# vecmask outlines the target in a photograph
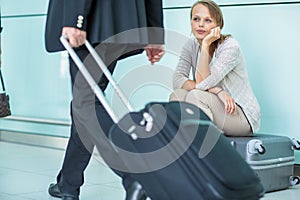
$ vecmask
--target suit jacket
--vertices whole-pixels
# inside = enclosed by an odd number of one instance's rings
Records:
[[[164,35],[162,30],[163,26],[162,0],[75,0],[50,0],[49,3],[47,15],[45,35],[46,51],[51,52],[60,51],[64,49],[59,40],[62,30],[65,26],[78,28],[87,32],[87,39],[93,44],[97,44],[106,41],[113,43],[140,44],[163,44],[164,40]],[[157,27],[161,29],[138,29],[143,27]]]

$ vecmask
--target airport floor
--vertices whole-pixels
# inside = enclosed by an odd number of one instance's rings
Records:
[[[0,141],[0,200],[59,200],[49,196],[47,190],[49,184],[55,181],[55,177],[61,165],[64,154],[64,149],[41,147]],[[125,193],[122,187],[120,178],[113,174],[111,171],[95,153],[85,173],[85,183],[81,190],[80,200],[120,200],[124,199]],[[300,185],[295,186],[295,187],[280,191],[268,193],[261,200],[298,200],[300,195]]]

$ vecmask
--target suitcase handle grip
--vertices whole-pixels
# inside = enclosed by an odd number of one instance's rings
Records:
[[[103,93],[82,62],[74,50],[69,43],[67,39],[67,36],[64,35],[59,38],[61,42],[68,52],[77,66],[80,71],[87,81],[93,91],[104,107],[114,122],[114,123],[118,123],[119,120],[111,107],[108,102]],[[105,64],[95,50],[90,43],[86,40],[85,45],[92,56],[104,74],[112,85],[116,92],[124,103],[130,112],[133,112],[133,108],[130,103],[128,99],[121,90],[121,89],[116,82],[107,68]],[[145,126],[147,132],[151,131],[153,124],[153,119],[149,113],[145,112],[143,115],[143,120],[140,122],[143,122]]]

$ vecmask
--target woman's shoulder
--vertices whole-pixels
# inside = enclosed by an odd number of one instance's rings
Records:
[[[226,47],[225,48],[229,47],[234,48],[234,47],[236,48],[240,48],[239,42],[234,38],[231,36],[227,36],[227,37],[219,46],[220,48],[224,47],[222,48]]]
[[[184,45],[185,48],[194,49],[198,47],[199,46],[198,42],[196,38],[190,37],[192,38],[188,38]]]
[[[230,36],[229,36],[220,44],[219,44],[216,50],[216,55],[225,54],[235,55],[239,55],[241,53],[241,49],[239,44],[237,40]]]

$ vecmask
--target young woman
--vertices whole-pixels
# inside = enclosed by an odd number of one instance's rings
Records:
[[[173,78],[174,91],[170,97],[170,101],[185,101],[196,105],[204,111],[216,125],[219,128],[227,135],[236,136],[247,136],[258,130],[260,126],[260,108],[257,100],[252,90],[249,82],[243,54],[237,41],[230,36],[221,34],[221,30],[224,24],[222,12],[219,7],[215,2],[208,0],[202,0],[197,2],[192,6],[190,15],[191,19],[191,27],[194,38],[190,39],[183,47],[177,68]],[[190,73],[192,67],[193,79],[190,79]]]

